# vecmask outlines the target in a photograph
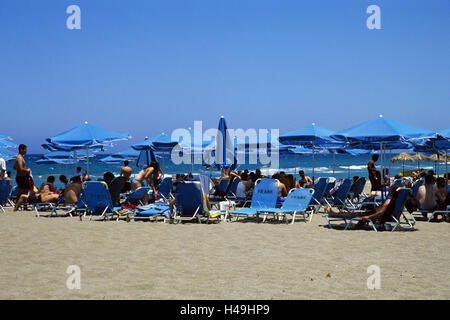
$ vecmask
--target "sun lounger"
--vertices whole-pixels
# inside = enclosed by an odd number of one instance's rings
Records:
[[[112,201],[114,206],[118,207],[120,206],[122,191],[129,180],[129,179],[126,178],[122,176],[121,176],[114,178],[110,183],[108,187],[110,191]]]
[[[4,207],[10,202],[8,201],[12,190],[12,186],[10,181],[8,180],[0,180],[0,209],[4,212],[5,212]]]
[[[355,209],[352,203],[351,203],[347,200],[351,186],[352,183],[350,179],[344,179],[344,181],[338,186],[336,191],[335,191],[334,195],[331,196],[331,198],[325,198],[324,200],[328,205],[332,207],[342,208],[344,208],[342,207]]]
[[[171,177],[167,177],[162,180],[162,181],[159,186],[158,191],[158,199],[154,199],[157,201],[157,200],[161,200],[164,202],[168,203],[173,199],[172,190],[173,182]]]
[[[292,214],[292,219],[291,224],[293,224],[295,220],[296,215],[299,214],[303,215],[306,223],[306,218],[307,214],[310,217],[309,222],[312,218],[313,211],[311,208],[308,212],[308,208],[310,208],[310,203],[313,197],[314,189],[292,189],[288,195],[281,208],[267,208],[259,211],[265,214],[263,221],[264,222],[268,215],[279,216],[277,215],[282,215],[287,224],[287,214]]]
[[[126,201],[128,204],[137,205],[143,205],[143,198],[151,192],[151,188],[149,187],[139,187],[141,188],[137,188],[134,192],[132,192],[127,196]]]
[[[408,224],[410,229],[414,228],[410,221],[404,216],[403,212],[405,203],[411,192],[411,189],[407,188],[401,188],[396,201],[396,205],[392,214],[391,213],[392,222],[386,222],[384,226],[390,226],[392,231],[396,231],[397,227],[401,226],[401,216],[403,216]],[[350,213],[346,216],[340,216],[339,214],[331,215],[325,214],[324,217],[326,218],[329,228],[332,229],[332,221],[345,221],[345,226],[344,230],[346,230],[351,226],[353,221],[361,221],[361,216],[357,216],[358,212],[353,212],[355,213]],[[367,221],[374,231],[378,231],[374,221],[370,219]],[[358,213],[361,214],[361,212]]]
[[[201,224],[201,217],[205,215],[206,211],[204,207],[203,193],[200,182],[196,181],[190,181],[188,182],[180,182],[177,186],[175,194],[175,198],[176,200],[174,216],[173,217],[174,221],[178,223],[182,221],[191,221],[196,220]]]
[[[128,215],[120,213],[121,209],[120,207],[114,207],[112,201],[110,193],[107,186],[105,182],[97,181],[89,181],[84,183],[84,188],[83,192],[86,201],[87,209],[84,215],[80,215],[80,220],[89,213],[89,220],[92,220],[94,216],[99,215],[95,218],[99,220],[104,220],[113,219],[116,214],[117,216],[117,221],[121,216],[126,217]]]
[[[251,205],[250,208],[242,208],[231,212],[229,216],[235,216],[237,221],[240,216],[246,216],[244,217],[255,216],[258,220],[259,214],[264,214],[264,210],[267,209],[275,208],[278,194],[279,188],[276,184],[276,179],[271,179],[264,178],[260,180],[255,185],[251,201]]]

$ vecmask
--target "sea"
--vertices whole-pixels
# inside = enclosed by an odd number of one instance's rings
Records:
[[[314,157],[314,178],[324,177],[347,178],[351,178],[355,176],[362,176],[367,177],[367,164],[371,157],[371,154],[353,156],[349,156],[344,154],[326,154],[316,154]],[[246,169],[253,171],[258,168],[265,174],[270,175],[280,171],[284,171],[288,174],[293,174],[298,179],[298,170],[304,170],[307,175],[313,177],[313,160],[311,155],[280,154],[279,159],[279,168],[270,168],[261,164],[240,164],[236,170],[242,170]],[[64,175],[69,178],[74,176],[75,169],[75,165],[41,164],[37,164],[36,161],[42,158],[42,155],[25,155],[26,167],[31,169],[34,182],[37,187],[51,175],[56,177],[56,187],[62,187],[58,179],[59,175]],[[168,155],[164,160],[160,159],[160,163],[163,170],[166,175],[174,175],[178,173],[186,173],[191,172],[195,174],[202,174],[214,177],[220,176],[220,171],[214,168],[208,169],[203,165],[180,164],[176,165],[171,161]],[[98,154],[94,157],[89,159],[89,174],[94,181],[102,178],[105,172],[111,172],[118,177],[120,172],[121,164],[106,164],[99,160],[109,155],[107,154]],[[427,170],[432,169],[441,174],[445,172],[445,163],[423,162],[404,162],[404,171],[418,169],[419,167]],[[393,158],[396,154],[388,155],[384,162],[384,166],[390,169],[390,176],[394,176],[403,171],[403,162],[393,162],[389,161],[391,155]],[[13,161],[7,161],[7,170],[11,171],[15,179],[15,171],[12,169],[13,165]],[[130,165],[133,169],[133,174],[139,173],[140,169],[130,160]],[[76,164],[85,170],[87,166],[86,161],[80,161]],[[379,160],[376,168],[381,169]]]

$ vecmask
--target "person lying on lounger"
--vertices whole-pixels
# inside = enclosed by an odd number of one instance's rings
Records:
[[[399,188],[395,186],[391,193],[391,197],[387,199],[381,207],[377,207],[373,210],[369,210],[362,212],[352,212],[342,209],[336,212],[328,204],[326,208],[326,213],[331,217],[361,217],[361,220],[355,225],[355,229],[359,229],[369,221],[367,220],[379,220],[381,224],[390,221],[392,213],[393,213],[396,205],[396,201],[399,193]],[[408,198],[405,203],[405,206],[409,213],[416,211],[419,206],[419,202],[414,198]]]
[[[37,203],[52,203],[52,202],[56,203],[59,197],[59,193],[52,191],[52,189],[49,184],[44,183],[39,193],[30,192],[29,194],[22,194],[19,198],[14,208],[14,211],[16,211],[20,208],[23,203],[28,203],[32,204]]]

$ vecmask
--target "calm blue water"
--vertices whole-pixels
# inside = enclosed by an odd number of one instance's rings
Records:
[[[339,154],[335,156],[335,160],[336,166],[333,174],[333,156],[330,154],[315,154],[315,177],[328,177],[333,176],[337,178],[344,178],[356,176],[363,176],[367,177],[367,163],[370,159],[371,155],[349,156]],[[278,171],[294,174],[298,177],[298,170],[303,169],[307,175],[312,176],[312,159],[311,155],[297,155],[290,154],[286,155],[280,155],[280,169],[278,170],[264,168],[264,166],[256,165],[239,165],[239,170],[247,169],[252,170],[260,168],[264,174],[272,174]],[[39,165],[34,162],[42,157],[39,155],[25,155],[26,163],[27,167],[32,169],[33,177],[37,186],[44,182],[49,175],[54,175],[58,181],[58,175],[64,174],[69,178],[74,175],[74,165]],[[90,159],[90,175],[95,180],[103,177],[104,172],[110,171],[116,175],[120,172],[120,165],[114,165],[105,164],[98,160],[108,155],[102,154]],[[176,165],[171,162],[169,158],[165,158],[164,163],[160,161],[162,167],[165,173],[171,174],[191,172],[191,165]],[[419,167],[427,169],[433,169],[439,173],[445,172],[445,163],[438,164],[436,169],[434,162],[422,162]],[[391,163],[390,161],[385,163],[390,170],[392,177],[402,171],[402,163]],[[202,165],[194,165],[193,172],[196,173],[210,174]],[[405,170],[417,169],[418,163],[410,163],[405,162]],[[12,168],[14,162],[10,160],[7,164],[7,169],[13,172],[13,179],[15,176],[15,172]],[[211,174],[213,177],[220,174],[217,169],[212,169]],[[85,161],[81,161],[77,164],[84,169],[86,169],[86,165]],[[138,172],[139,168],[131,164],[134,173]],[[377,167],[380,170],[380,164],[378,160]]]

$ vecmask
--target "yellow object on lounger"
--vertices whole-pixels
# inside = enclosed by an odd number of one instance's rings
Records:
[[[220,217],[221,215],[221,211],[212,211],[209,213],[209,217],[213,218]]]

